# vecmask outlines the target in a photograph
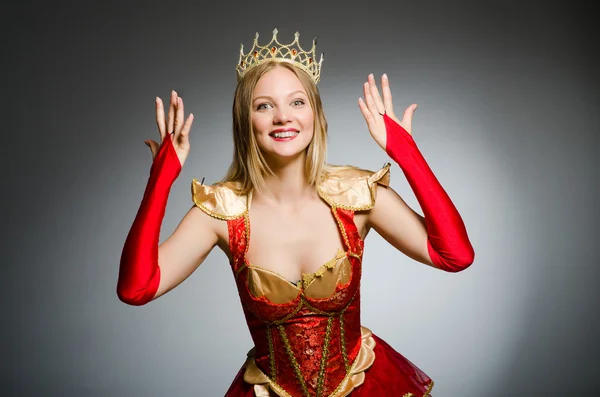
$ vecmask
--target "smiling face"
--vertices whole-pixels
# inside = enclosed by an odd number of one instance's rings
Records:
[[[314,134],[314,113],[307,92],[299,78],[292,71],[285,67],[277,66],[263,74],[258,81],[254,89],[251,106],[251,116],[252,128],[258,145],[267,160],[282,162],[305,155]]]
[[[291,160],[303,157],[307,177],[310,184],[314,185],[320,180],[326,161],[328,127],[319,91],[315,83],[308,74],[289,63],[271,61],[259,65],[249,70],[244,77],[239,81],[235,91],[232,109],[234,156],[226,175],[221,182],[240,182],[239,194],[246,194],[253,189],[262,190],[265,185],[264,176],[273,173],[272,165],[287,163]],[[283,135],[272,135],[279,129],[292,129]]]

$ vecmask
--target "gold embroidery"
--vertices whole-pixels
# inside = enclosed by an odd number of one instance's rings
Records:
[[[270,370],[270,377],[274,379],[276,378],[276,372],[275,357],[273,343],[273,339],[271,326],[267,323],[267,330],[266,328],[268,343],[269,354]]]
[[[328,397],[340,397],[347,396],[350,391],[356,387],[360,386],[365,380],[365,375],[364,371],[373,365],[374,355],[373,349],[376,343],[372,338],[371,331],[365,327],[361,327],[361,348],[359,354],[352,364],[350,369],[332,393],[328,394]],[[251,350],[248,354],[246,365],[247,369],[244,375],[244,380],[254,385],[256,396],[271,396],[269,389],[275,393],[275,395],[282,397],[293,397],[272,379],[268,377],[257,367]],[[422,397],[428,397],[428,394]]]
[[[244,255],[244,259],[249,248],[250,234],[250,223],[249,214],[252,197],[251,191],[247,197],[246,208],[244,214],[245,232],[246,238]]]
[[[286,334],[283,325],[278,325],[278,329],[285,348],[295,373],[296,377],[299,382],[302,389],[306,397],[311,397],[300,368],[298,363],[294,355],[290,345]]]
[[[431,381],[425,393],[422,397],[430,397],[430,393],[433,387],[434,383],[435,382]],[[414,394],[409,392],[409,393],[404,394],[402,397],[415,397]]]
[[[273,381],[269,379],[269,387],[278,395],[276,396],[287,397],[294,397],[286,391],[279,385]],[[257,385],[255,385],[255,389]],[[271,395],[269,392],[269,396]]]
[[[434,385],[434,383],[435,382],[431,381],[428,386],[426,391],[425,392],[422,397],[431,397],[430,394],[431,391]],[[404,394],[402,397],[415,397],[414,394],[409,392],[409,393]]]
[[[353,249],[350,245],[350,243],[344,226],[342,222],[337,213],[337,207],[333,206],[332,205],[331,209],[334,216],[338,224],[340,229],[347,248],[350,255],[354,254]]]
[[[333,269],[337,261],[345,256],[345,252],[338,248],[338,251],[335,256],[335,257],[331,259],[324,264],[316,271],[312,273],[308,274],[302,273],[302,284],[303,288],[307,288],[314,280],[317,277],[322,277],[327,269]]]
[[[343,321],[345,310],[341,310],[339,317],[340,327],[340,336],[341,352],[345,367],[347,372],[350,371],[350,366],[348,360],[347,352],[346,349],[345,336],[344,319]]]
[[[431,381],[428,387],[426,393],[422,396],[425,397],[430,397],[430,393],[434,385],[434,383],[435,382]]]
[[[333,317],[329,317],[326,327],[326,330],[321,358],[320,367],[317,383],[316,397],[321,397],[323,390],[323,386],[325,375],[325,368],[329,353],[329,344],[331,336],[331,332],[332,324]]]

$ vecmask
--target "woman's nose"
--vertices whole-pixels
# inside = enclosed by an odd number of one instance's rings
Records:
[[[286,123],[290,118],[288,111],[284,109],[279,107],[280,108],[276,108],[274,116],[274,120],[273,120],[275,124],[284,123]]]

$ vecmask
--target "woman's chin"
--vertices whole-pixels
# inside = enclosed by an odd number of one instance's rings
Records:
[[[306,152],[306,148],[298,148],[294,149],[294,148],[280,148],[277,150],[271,150],[264,154],[270,161],[274,161],[278,163],[285,163],[296,160],[303,159]]]

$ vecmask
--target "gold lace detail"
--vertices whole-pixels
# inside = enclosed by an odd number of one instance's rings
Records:
[[[316,271],[312,273],[307,274],[302,272],[302,280],[303,288],[307,288],[314,280],[314,279],[318,277],[322,277],[328,269],[333,269],[335,266],[338,260],[342,258],[346,255],[344,251],[338,248],[338,251],[335,256],[335,257],[331,259],[324,264]]]
[[[281,337],[284,344],[285,349],[292,365],[294,372],[306,397],[311,397],[300,368],[298,363],[292,350],[283,325],[279,325],[278,328]]]
[[[430,397],[430,393],[434,385],[434,383],[435,382],[431,381],[427,388],[426,392],[424,393],[422,397]],[[404,394],[402,397],[416,397],[414,394],[409,392],[409,393]]]
[[[340,328],[340,337],[341,351],[342,357],[344,361],[345,368],[347,372],[350,370],[346,348],[345,337],[345,332],[343,316],[345,311],[342,311],[339,316]]]
[[[270,372],[270,377],[272,378],[276,378],[276,367],[274,349],[272,331],[271,327],[268,323],[267,326],[267,330],[266,328],[268,343],[269,354]]]
[[[365,379],[364,371],[371,367],[375,358],[374,352],[375,342],[369,329],[361,326],[362,339],[361,348],[359,354],[348,370],[344,378],[332,393],[326,397],[341,397],[346,396],[355,388],[361,385]],[[244,375],[244,380],[248,383],[254,385],[255,396],[272,396],[270,390],[280,397],[293,397],[271,378],[266,376],[256,365],[253,355],[255,348],[249,351],[245,365],[246,369]],[[303,391],[304,396],[310,396],[305,388]],[[316,395],[322,397],[322,389]],[[284,329],[282,337],[286,339]],[[427,392],[423,397],[430,396]],[[295,375],[301,378],[301,373]],[[302,378],[301,384],[305,384]]]
[[[317,383],[316,397],[320,397],[322,396],[325,371],[326,364],[329,354],[329,345],[331,336],[331,332],[333,317],[329,317],[326,327],[326,331],[324,341],[322,354],[321,358],[320,367]]]

